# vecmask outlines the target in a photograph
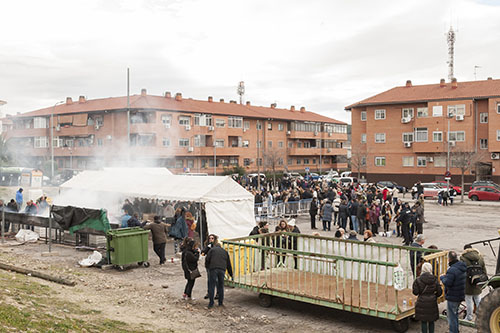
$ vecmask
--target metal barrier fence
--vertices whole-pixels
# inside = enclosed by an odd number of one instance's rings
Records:
[[[310,204],[311,206],[312,199],[302,199],[304,200],[283,202],[283,201],[274,202],[270,205],[268,205],[267,201],[259,204],[255,204],[254,212],[256,217],[260,217],[261,220],[265,220],[273,218],[281,218],[283,217],[288,218],[297,216],[301,215],[305,215],[309,214]]]
[[[223,241],[223,246],[229,253],[233,265],[234,281],[227,280],[226,284],[236,287],[253,290],[265,294],[277,296],[393,320],[400,320],[413,314],[415,297],[411,291],[416,272],[416,261],[411,261],[411,257],[416,258],[418,253],[431,255],[423,257],[433,264],[435,276],[444,273],[447,265],[447,252],[436,250],[345,240],[291,233],[273,233]]]

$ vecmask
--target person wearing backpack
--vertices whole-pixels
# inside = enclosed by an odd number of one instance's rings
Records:
[[[465,299],[467,310],[466,320],[472,321],[472,317],[474,308],[474,303],[477,309],[481,300],[481,287],[477,283],[487,281],[487,273],[483,257],[477,249],[472,248],[472,246],[468,244],[464,246],[464,251],[462,254],[460,259],[467,265],[467,273],[465,289]]]

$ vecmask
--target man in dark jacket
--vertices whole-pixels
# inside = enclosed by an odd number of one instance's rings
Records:
[[[404,203],[399,216],[397,222],[400,222],[402,226],[402,234],[404,238],[403,243],[407,246],[411,245],[412,239],[410,229],[410,225],[411,221],[412,213],[408,203]]]
[[[136,213],[134,213],[132,217],[128,219],[127,224],[128,227],[144,227],[147,223],[147,221],[141,223],[138,218],[138,214]]]
[[[310,212],[311,229],[317,229],[316,226],[316,217],[318,210],[318,200],[316,196],[314,196],[311,202],[310,207],[309,214]]]
[[[458,322],[458,309],[460,304],[465,298],[465,286],[467,265],[463,261],[459,261],[457,253],[451,250],[448,254],[449,267],[445,275],[441,275],[440,279],[445,287],[445,297],[447,301],[447,313],[450,333],[459,333]]]
[[[363,234],[365,229],[366,219],[366,212],[367,214],[366,207],[366,200],[365,202],[364,200],[360,202],[357,209],[357,219],[359,226],[359,230],[354,230],[360,234]]]
[[[466,320],[472,321],[472,316],[474,308],[474,302],[477,308],[481,300],[481,287],[477,285],[472,285],[468,278],[466,278],[465,293],[465,298],[467,310]],[[467,267],[474,265],[480,265],[485,275],[487,273],[483,257],[478,250],[471,247],[471,245],[464,245],[464,251],[462,254],[460,259],[465,263]]]
[[[165,249],[167,238],[167,234],[168,232],[166,223],[162,223],[158,216],[154,216],[154,223],[150,223],[144,226],[144,230],[151,230],[152,234],[153,246],[155,252],[158,256],[160,260],[160,266],[166,262],[165,253]]]
[[[208,253],[205,264],[209,271],[209,303],[208,307],[210,310],[214,305],[214,295],[215,287],[217,287],[217,294],[219,295],[218,302],[218,306],[223,306],[224,296],[224,278],[226,269],[228,273],[233,279],[233,273],[231,264],[229,256],[226,250],[221,247],[220,244],[216,244]]]
[[[418,277],[415,275],[416,269],[416,268],[420,263],[422,260],[422,253],[421,251],[417,251],[411,250],[409,254],[410,254],[410,263],[412,271],[415,277]],[[423,235],[419,234],[415,239],[415,240],[411,245],[411,247],[422,248],[423,248],[423,244],[425,243],[425,239]]]

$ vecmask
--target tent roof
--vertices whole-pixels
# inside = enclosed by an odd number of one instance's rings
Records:
[[[65,189],[78,189],[87,191],[104,192],[119,194],[124,196],[149,198],[167,200],[179,200],[203,202],[244,200],[253,199],[252,193],[250,193],[228,176],[189,176],[161,174],[156,174],[153,172],[138,172],[125,169],[117,171],[115,168],[96,171],[90,170],[84,171],[74,177],[60,186]]]

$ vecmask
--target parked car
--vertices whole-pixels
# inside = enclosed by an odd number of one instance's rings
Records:
[[[479,186],[492,186],[498,189],[500,189],[500,185],[497,184],[492,181],[488,180],[478,180],[480,181],[475,181],[471,184],[470,189],[471,190],[476,187]]]
[[[438,180],[431,182],[439,185],[443,188],[446,188],[447,186],[447,182],[443,180]],[[450,188],[453,188],[456,192],[457,194],[461,194],[462,190],[462,188],[451,183],[449,183]]]
[[[291,179],[298,179],[303,180],[304,178],[300,173],[296,172],[289,172],[284,174],[285,177]]]
[[[468,195],[469,199],[473,200],[474,201],[483,200],[487,200],[496,201],[500,200],[500,189],[494,186],[493,186],[479,185],[481,186],[477,186],[469,191]]]
[[[247,177],[248,177],[250,181],[255,177],[257,177],[257,173],[250,173],[252,174],[248,174]],[[265,181],[266,180],[266,176],[264,174],[260,173],[260,179],[261,181]]]
[[[310,180],[310,179],[312,180],[316,180],[320,179],[320,175],[316,173],[312,172],[310,173],[308,173],[305,177],[305,179]]]
[[[427,198],[437,198],[440,191],[444,189],[439,185],[435,183],[421,183],[422,187],[423,185],[424,193],[424,199]]]
[[[350,171],[345,171],[341,173],[340,176],[341,177],[351,177],[352,172]]]
[[[376,185],[378,188],[382,188],[386,187],[389,189],[397,188],[400,193],[404,192],[404,187],[399,185],[395,182],[391,181],[380,181],[376,183]]]
[[[337,183],[339,183],[344,186],[346,186],[353,185],[358,183],[358,179],[355,177],[334,177],[332,180]]]

